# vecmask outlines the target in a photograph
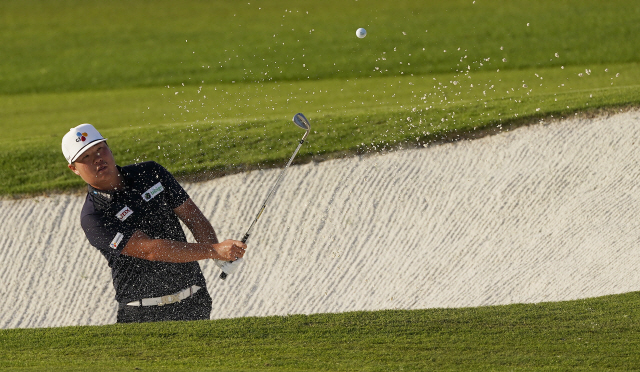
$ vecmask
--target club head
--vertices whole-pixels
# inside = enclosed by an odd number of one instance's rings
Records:
[[[303,129],[307,131],[309,131],[310,127],[310,124],[306,117],[301,113],[299,113],[294,116],[293,120],[296,125]]]

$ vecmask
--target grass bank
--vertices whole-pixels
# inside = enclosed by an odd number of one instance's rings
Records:
[[[107,138],[120,165],[152,159],[159,162],[177,175],[189,179],[206,179],[240,171],[283,165],[302,133],[289,122],[294,113],[303,111],[312,122],[312,132],[296,161],[320,160],[333,157],[425,145],[442,140],[453,140],[487,129],[529,123],[543,117],[566,116],[578,111],[640,104],[640,70],[637,63],[574,67],[554,67],[519,70],[463,70],[447,74],[364,78],[360,79],[209,85],[23,95],[0,96],[0,116],[15,124],[4,129],[0,144],[1,195],[15,195],[79,189],[84,183],[67,169],[59,148],[60,134],[66,132],[72,123],[90,122],[98,127]]]
[[[41,0],[11,0],[0,2],[0,131],[0,195],[29,195],[80,189],[82,182],[68,171],[60,150],[60,138],[70,127],[89,121],[107,136],[120,164],[153,159],[185,179],[205,179],[243,170],[282,165],[300,134],[288,121],[298,111],[311,118],[313,130],[297,161],[304,161],[426,144],[467,135],[474,131],[587,110],[638,105],[640,88],[639,64],[640,4],[632,0],[600,1],[446,1],[331,1],[318,4],[281,0],[240,3],[232,1],[200,2],[92,1],[66,0],[53,3]],[[355,38],[357,26],[370,30],[366,39]]]
[[[0,367],[4,370],[104,370],[109,371],[132,370],[217,370],[238,371],[261,370],[300,371],[475,370],[634,370],[640,368],[640,359],[634,351],[639,347],[640,297],[637,292],[577,301],[459,309],[366,312],[220,320],[212,321],[33,329],[0,330]]]

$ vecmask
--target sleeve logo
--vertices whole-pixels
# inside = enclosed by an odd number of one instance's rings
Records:
[[[133,211],[127,206],[126,206],[116,214],[116,216],[119,220],[124,222],[129,216],[133,214]]]
[[[118,232],[115,237],[110,244],[110,247],[114,249],[117,249],[118,246],[122,240],[124,236],[123,234]]]
[[[164,188],[160,182],[159,182],[153,186],[142,194],[142,198],[147,202],[154,198],[156,196],[163,191],[164,191]]]

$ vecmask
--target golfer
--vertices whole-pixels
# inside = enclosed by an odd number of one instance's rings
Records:
[[[152,161],[120,167],[116,165],[112,152],[99,132],[91,124],[84,124],[71,129],[62,139],[62,149],[70,170],[83,179],[88,185],[88,191],[81,215],[81,225],[90,244],[99,250],[111,268],[116,300],[118,304],[117,323],[209,319],[212,302],[198,260],[212,259],[224,262],[236,260],[244,256],[246,245],[239,241],[229,240],[219,243],[213,227],[175,179],[164,167]],[[183,222],[191,231],[197,243],[188,243],[179,221]]]

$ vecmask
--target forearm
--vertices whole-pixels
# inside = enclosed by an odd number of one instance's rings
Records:
[[[147,252],[144,258],[150,261],[158,261],[176,263],[183,263],[197,261],[207,259],[223,259],[215,248],[217,244],[201,243],[190,243],[161,239],[155,239],[149,243],[153,246]]]
[[[192,233],[195,239],[199,243],[206,243],[215,244],[219,243],[215,232],[210,222],[205,217],[199,209],[191,199],[188,199],[187,201],[177,208],[174,211]]]
[[[192,224],[192,226],[188,226],[197,242],[200,243],[218,244],[219,242],[215,231],[209,221],[206,220],[202,221],[197,221],[200,223]]]
[[[230,261],[243,257],[246,246],[243,242],[232,240],[226,240],[220,243],[191,243],[162,239],[152,239],[142,231],[138,230],[130,238],[121,253],[125,255],[151,261],[158,261],[176,263],[181,263],[197,261],[207,259],[212,259]]]

